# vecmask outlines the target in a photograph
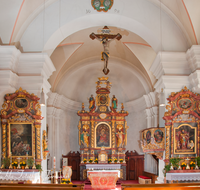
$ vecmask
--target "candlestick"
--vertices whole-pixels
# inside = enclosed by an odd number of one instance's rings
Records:
[[[126,163],[125,158],[125,150],[124,152],[124,158],[123,163]]]
[[[87,163],[89,163],[89,152],[87,152]]]
[[[120,163],[119,158],[119,151],[118,153],[118,159],[117,163]]]
[[[9,169],[12,169],[12,151],[10,154],[10,164]]]

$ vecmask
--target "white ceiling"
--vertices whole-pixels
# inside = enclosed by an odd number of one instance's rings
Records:
[[[100,59],[103,48],[99,41],[90,39],[89,36],[92,32],[97,33],[106,25],[111,29],[112,33],[120,33],[123,38],[119,41],[116,40],[110,43],[110,57],[108,66],[111,72],[108,75],[110,83],[112,83],[111,94],[115,94],[120,103],[134,100],[139,98],[143,95],[153,91],[153,85],[157,82],[155,78],[149,70],[156,55],[160,51],[167,51],[184,52],[192,46],[200,44],[200,0],[115,0],[112,8],[106,12],[98,12],[91,6],[91,0],[10,0],[0,0],[0,37],[3,45],[16,45],[20,44],[24,52],[46,52],[50,57],[56,69],[49,81],[52,87],[51,90],[63,95],[72,100],[79,102],[86,102],[90,95],[95,93],[95,83],[98,77],[105,75],[102,73],[103,63]]]

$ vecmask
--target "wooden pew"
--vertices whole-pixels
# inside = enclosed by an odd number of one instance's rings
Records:
[[[45,190],[52,189],[57,189],[62,190],[60,189],[73,190],[83,190],[84,188],[84,184],[22,184],[6,183],[1,184],[3,183],[0,184],[0,189],[3,190],[7,190],[12,188],[13,189],[18,190],[22,189],[23,190],[27,189],[36,190],[41,189]]]
[[[193,190],[198,190],[196,189],[200,190],[200,183],[177,183],[175,184],[121,184],[122,188],[122,190],[137,190],[135,189],[142,190],[168,190],[172,189],[181,190],[188,190],[192,189]]]

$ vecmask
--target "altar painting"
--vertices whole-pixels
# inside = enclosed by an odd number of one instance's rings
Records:
[[[29,155],[27,156],[32,156],[32,124],[26,124],[16,123],[14,124],[10,124],[10,151],[12,154],[12,156],[24,156]]]
[[[186,123],[187,124],[181,124],[180,126],[176,127],[174,127],[174,154],[196,154],[196,132],[197,128],[192,126],[191,125]]]
[[[96,147],[104,147],[109,148],[110,146],[110,129],[108,125],[104,124],[101,124],[97,126],[96,131]]]

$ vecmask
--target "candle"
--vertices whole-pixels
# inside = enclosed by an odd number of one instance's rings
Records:
[[[55,170],[56,166],[56,159],[54,155],[53,163],[54,163],[53,167]]]

